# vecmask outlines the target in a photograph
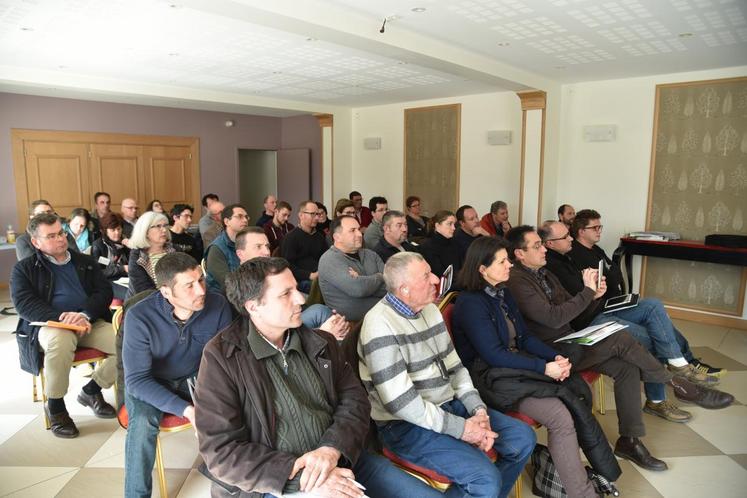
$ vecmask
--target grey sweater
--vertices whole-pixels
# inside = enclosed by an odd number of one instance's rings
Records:
[[[333,246],[328,249],[321,257],[319,261],[319,283],[326,305],[337,311],[351,321],[361,320],[367,311],[373,307],[386,293],[385,285],[382,274],[384,268],[384,264],[379,256],[374,251],[367,249],[360,249],[358,253],[360,261],[344,253]],[[358,273],[357,277],[350,276],[349,267]]]

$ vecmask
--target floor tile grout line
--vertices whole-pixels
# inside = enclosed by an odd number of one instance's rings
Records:
[[[37,482],[28,486],[16,489],[6,494],[2,495],[2,497],[8,496],[15,493],[25,490],[51,480],[65,475],[71,473],[80,471],[83,467],[78,467],[78,468],[64,472],[62,473]]]

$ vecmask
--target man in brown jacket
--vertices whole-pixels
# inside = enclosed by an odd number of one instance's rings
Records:
[[[307,329],[301,322],[301,306],[304,302],[287,262],[280,258],[256,258],[244,263],[226,278],[226,291],[229,300],[243,315],[208,343],[204,351],[195,392],[195,422],[201,454],[213,479],[212,496],[291,496],[300,491],[323,497],[357,498],[363,496],[363,489],[372,498],[442,495],[394,467],[389,461],[364,451],[364,443],[369,427],[370,405],[365,391],[338,347],[335,337],[322,331]]]
[[[615,446],[615,453],[618,457],[625,458],[648,470],[660,471],[668,469],[666,463],[652,456],[639,438],[646,434],[641,412],[640,381],[666,383],[672,386],[677,397],[688,402],[699,401],[718,392],[695,385],[683,377],[673,375],[665,370],[660,362],[629,334],[623,330],[591,346],[577,346],[564,343],[552,343],[556,339],[573,332],[570,322],[585,310],[593,300],[602,296],[606,290],[605,283],[597,290],[597,271],[589,269],[583,271],[584,289],[574,296],[570,295],[553,274],[545,270],[547,250],[533,227],[524,225],[511,229],[505,237],[510,245],[509,255],[516,265],[511,269],[508,285],[531,332],[566,355],[571,357],[575,370],[591,369],[613,378],[620,437]]]

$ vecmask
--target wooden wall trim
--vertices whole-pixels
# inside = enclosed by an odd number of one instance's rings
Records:
[[[680,319],[695,322],[726,327],[741,330],[747,330],[747,320],[738,318],[715,315],[677,308],[666,305],[664,305],[670,317],[674,319]]]
[[[522,109],[522,123],[521,144],[520,167],[520,179],[519,200],[518,217],[519,223],[523,223],[523,206],[524,194],[525,172],[526,150],[526,137],[527,115],[527,111]]]
[[[333,115],[329,114],[314,114],[314,117],[317,119],[318,123],[321,128],[328,127],[332,127],[333,125]]]
[[[522,110],[527,110],[546,109],[546,92],[539,90],[528,90],[516,92],[521,102]]]

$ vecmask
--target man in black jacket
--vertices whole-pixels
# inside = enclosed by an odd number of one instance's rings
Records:
[[[416,251],[416,245],[407,241],[408,231],[406,218],[404,212],[393,210],[389,210],[382,218],[381,222],[383,235],[374,249],[374,250],[381,258],[384,263],[393,255],[403,251]]]
[[[35,255],[19,262],[14,266],[10,284],[12,301],[20,317],[16,334],[21,356],[21,368],[37,376],[41,367],[40,348],[44,351],[44,364],[48,402],[45,409],[49,417],[53,434],[58,437],[74,438],[80,433],[68,413],[63,398],[68,389],[69,373],[76,348],[80,346],[94,348],[109,355],[94,372],[91,381],[85,385],[77,398],[78,402],[91,408],[97,417],[114,418],[115,409],[104,401],[101,390],[112,385],[116,376],[115,338],[109,323],[109,305],[112,299],[111,287],[95,261],[89,256],[68,250],[67,240],[58,215],[41,213],[30,220],[27,231],[36,250]],[[51,322],[60,322],[60,326],[32,326],[31,322]]]

